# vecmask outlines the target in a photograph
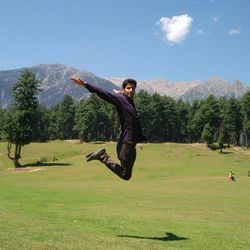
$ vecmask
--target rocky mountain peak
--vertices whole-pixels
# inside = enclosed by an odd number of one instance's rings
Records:
[[[12,86],[16,83],[20,76],[21,72],[25,69],[29,69],[37,74],[37,78],[42,82],[42,86],[43,92],[39,94],[39,99],[42,104],[48,106],[54,105],[60,102],[66,94],[72,96],[75,101],[78,101],[88,96],[89,92],[84,88],[74,85],[69,79],[74,76],[80,77],[88,82],[106,89],[110,91],[121,88],[123,80],[128,77],[110,77],[105,79],[97,76],[91,72],[78,69],[61,64],[39,64],[28,68],[24,68],[0,71],[0,107],[7,107],[13,102],[12,91]],[[206,81],[196,80],[179,82],[161,79],[155,80],[144,80],[136,79],[138,83],[137,91],[144,90],[151,94],[156,93],[169,96],[176,100],[181,99],[185,101],[191,102],[195,100],[203,99],[212,94],[218,97],[222,96],[229,97],[233,96],[237,97],[241,97],[245,92],[249,90],[249,87],[238,80],[231,83],[221,77],[213,76]]]

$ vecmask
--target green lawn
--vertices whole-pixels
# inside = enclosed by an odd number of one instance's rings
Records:
[[[12,163],[6,157],[5,143],[0,143],[0,249],[23,249],[27,250],[60,249],[185,249],[195,250],[211,249],[222,250],[250,249],[250,178],[246,175],[250,168],[250,150],[231,148],[223,154],[206,149],[203,145],[165,144],[145,144],[143,151],[138,147],[137,159],[132,179],[128,182],[121,180],[99,163],[95,161],[86,163],[83,156],[91,151],[104,147],[115,159],[115,144],[77,144],[61,141],[53,142],[27,145],[23,149],[21,163],[30,165],[29,169],[38,171],[13,171]],[[236,183],[229,182],[227,178],[230,169],[236,174]],[[36,167],[30,167],[40,159],[45,162],[44,166]]]

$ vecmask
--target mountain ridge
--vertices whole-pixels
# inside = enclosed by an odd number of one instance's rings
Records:
[[[12,87],[18,80],[23,70],[28,69],[34,72],[42,83],[41,87],[43,90],[38,97],[41,104],[48,106],[52,106],[60,102],[66,94],[72,96],[75,101],[78,101],[89,96],[89,92],[85,89],[73,84],[69,79],[74,76],[79,77],[93,84],[111,91],[114,89],[121,89],[122,81],[127,77],[112,77],[102,78],[89,71],[82,70],[58,63],[56,64],[40,64],[30,67],[8,70],[4,70],[0,71],[0,107],[5,108],[13,103],[12,91]],[[160,79],[156,80],[142,80],[136,79],[138,83],[137,87],[137,91],[144,90],[151,94],[156,93],[169,96],[176,100],[180,99],[184,101],[191,102],[194,100],[199,100],[207,97],[212,94],[218,97],[224,96],[228,98],[232,96],[239,98],[247,91],[249,91],[250,89],[247,85],[238,80],[237,80],[232,83],[220,77],[210,77],[207,81],[197,80],[179,82],[168,80],[164,80]]]

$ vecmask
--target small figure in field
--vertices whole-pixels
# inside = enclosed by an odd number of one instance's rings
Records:
[[[74,83],[84,87],[91,93],[95,93],[102,99],[112,104],[116,107],[120,122],[121,128],[121,132],[116,148],[118,159],[120,160],[120,164],[114,162],[107,153],[105,149],[90,153],[86,157],[88,161],[94,160],[98,160],[105,164],[107,168],[108,168],[118,176],[125,180],[131,179],[133,166],[136,158],[136,144],[143,141],[147,140],[142,133],[141,129],[141,125],[137,116],[137,113],[133,99],[137,83],[134,79],[127,79],[123,81],[122,87],[122,91],[116,91],[115,93],[111,93],[101,88],[88,83],[81,79],[72,77],[71,79]]]
[[[234,175],[234,174],[231,170],[229,173],[229,177],[228,177],[230,181],[232,181],[236,182]]]

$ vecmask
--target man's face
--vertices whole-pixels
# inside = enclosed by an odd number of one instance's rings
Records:
[[[135,86],[132,84],[128,83],[124,89],[122,90],[123,94],[125,94],[127,97],[132,98],[133,98],[133,97],[135,93]]]

